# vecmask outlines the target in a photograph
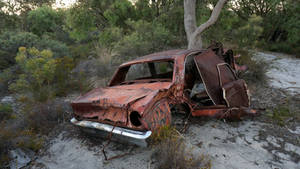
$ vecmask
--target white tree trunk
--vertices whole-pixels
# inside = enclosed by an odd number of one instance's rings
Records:
[[[195,11],[196,5],[196,0],[184,0],[184,20],[185,30],[187,35],[188,45],[188,49],[201,49],[202,47],[202,40],[201,36],[202,32],[212,25],[216,22],[225,3],[228,0],[219,0],[215,7],[214,8],[210,17],[206,22],[202,24],[198,27],[196,25],[196,15]]]

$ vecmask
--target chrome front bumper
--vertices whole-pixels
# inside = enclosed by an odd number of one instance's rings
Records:
[[[86,120],[78,121],[77,119],[73,118],[70,120],[74,125],[79,126],[85,128],[95,129],[103,132],[108,133],[112,132],[113,136],[112,135],[112,139],[119,141],[120,139],[124,141],[132,143],[143,147],[147,147],[147,139],[151,136],[152,132],[150,131],[144,131],[146,132],[132,130],[119,127],[115,127],[111,125],[97,122],[87,121]]]

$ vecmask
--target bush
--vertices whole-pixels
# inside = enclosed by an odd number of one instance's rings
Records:
[[[15,64],[15,57],[18,51],[19,47],[23,47],[30,48],[35,47],[40,50],[47,49],[52,51],[55,58],[67,56],[69,56],[69,52],[68,48],[64,43],[54,40],[53,40],[46,36],[40,38],[36,35],[32,33],[24,32],[5,32],[0,35],[0,70],[3,69],[7,68],[12,65]]]
[[[54,59],[52,51],[48,50],[44,50],[40,51],[35,48],[26,49],[25,47],[20,47],[19,52],[16,57],[16,61],[21,71],[16,82],[10,85],[9,88],[10,90],[18,93],[19,94],[40,102],[45,102],[53,98],[58,95],[63,95],[67,92],[70,87],[71,83],[70,78],[70,71],[74,66],[72,58],[66,57]]]
[[[267,50],[277,52],[282,52],[290,54],[295,54],[296,57],[300,58],[300,46],[289,42],[279,42],[277,43],[263,43],[262,45],[266,51]]]
[[[152,155],[152,157],[156,159],[158,162],[158,168],[161,169],[174,169],[172,168],[181,169],[204,168],[211,168],[210,160],[209,160],[203,155],[198,156],[198,154],[196,157],[191,153],[192,149],[188,148],[184,142],[184,139],[174,127],[170,126],[165,126],[163,127],[162,127],[156,132],[151,135],[151,139],[152,143],[157,144],[158,144],[158,146]]]
[[[69,33],[71,37],[79,41],[87,39],[90,33],[96,31],[97,29],[97,27],[95,25],[96,19],[97,19],[89,9],[79,6],[75,6],[68,10],[66,17],[66,24],[68,29],[69,27]]]
[[[123,30],[121,28],[117,27],[110,27],[106,28],[100,33],[99,38],[99,43],[103,46],[109,49],[112,49],[116,44],[116,43],[122,39],[124,35],[123,34]]]
[[[8,92],[8,87],[11,82],[16,78],[16,75],[14,73],[13,68],[10,68],[6,69],[1,72],[0,73],[0,93],[4,95],[4,94]]]
[[[35,134],[32,130],[24,129],[20,127],[16,129],[16,128],[12,126],[8,123],[2,123],[4,122],[0,123],[0,168],[6,168],[7,165],[10,159],[9,158],[8,154],[9,150],[19,148],[24,150],[28,150],[28,149],[33,151],[36,152],[42,147],[43,143],[44,142],[42,138],[38,137],[36,133]]]
[[[0,122],[4,120],[5,120],[9,119],[13,117],[13,110],[11,106],[12,105],[6,104],[0,104]]]
[[[235,40],[237,40],[237,44],[242,47],[253,47],[257,45],[258,41],[259,38],[263,31],[263,29],[260,25],[262,24],[262,19],[260,16],[252,15],[248,20],[248,21],[245,25],[238,28],[235,33],[235,37],[239,37]]]
[[[90,43],[86,43],[88,44],[76,44],[69,46],[70,52],[72,57],[77,61],[79,61],[79,60],[88,58],[89,54],[90,55],[93,48],[93,45]]]
[[[108,9],[106,9],[104,13],[104,17],[108,20],[109,24],[114,26],[121,27],[123,28],[127,26],[125,22],[126,22],[127,19],[135,19],[136,17],[135,9],[132,3],[133,2],[131,2],[127,0],[121,0],[123,1],[118,0],[120,1],[115,1],[114,3],[110,5]]]
[[[151,23],[141,20],[137,21],[133,21],[127,20],[127,24],[131,27],[132,31],[130,34],[124,36],[124,38],[119,41],[115,46],[114,49],[121,57],[130,58],[138,56],[143,56],[143,55],[159,51],[168,47],[174,45],[175,39],[174,41],[174,36],[165,28],[160,24],[155,22]]]
[[[30,31],[39,36],[43,35],[45,33],[50,32],[54,32],[59,29],[63,23],[63,19],[59,12],[55,11],[55,10],[48,6],[44,6],[39,8],[38,8],[29,12],[27,17],[27,21],[29,26]]]
[[[61,58],[66,56],[70,56],[70,53],[68,47],[63,43],[59,41],[51,39],[51,38],[47,36],[43,36],[39,41],[38,43],[33,46],[40,50],[51,50],[54,58]]]
[[[240,72],[238,73],[239,77],[247,81],[247,83],[251,84],[255,84],[259,83],[264,84],[266,81],[266,74],[265,76],[266,68],[267,68],[266,65],[267,65],[264,61],[260,60],[254,60],[252,59],[253,53],[247,50],[236,49],[234,52],[241,55],[241,57],[240,57],[236,60],[239,65],[245,65],[248,67],[246,71]]]
[[[24,94],[28,92],[32,94],[34,99],[41,102],[46,101],[54,96],[52,92],[52,88],[51,84],[53,83],[54,75],[55,77],[56,62],[51,51],[47,50],[40,51],[35,48],[31,48],[28,50],[24,47],[20,47],[18,55],[16,57],[16,61],[22,71],[17,80],[17,81],[9,86],[10,90],[20,93]]]
[[[25,112],[24,115],[25,123],[27,124],[28,128],[32,130],[33,132],[43,134],[47,134],[57,125],[65,121],[70,118],[66,112],[70,110],[69,103],[65,102],[60,99],[55,99],[57,100],[48,101],[45,103],[27,102],[27,103],[23,110]]]
[[[73,82],[73,80],[71,74],[72,69],[75,67],[74,60],[70,57],[65,56],[65,57],[56,59],[56,65],[54,81],[54,86],[55,92],[57,96],[63,96],[67,95],[68,92],[72,90]]]

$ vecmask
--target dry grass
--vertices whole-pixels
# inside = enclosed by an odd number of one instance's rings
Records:
[[[205,156],[201,154],[196,155],[192,153],[193,149],[186,146],[183,136],[172,126],[166,126],[159,129],[158,132],[153,133],[152,138],[152,142],[157,146],[153,154],[152,153],[152,158],[156,160],[158,164],[157,168],[162,169],[195,169],[200,168],[202,169],[207,168],[211,168],[211,164],[209,159]]]
[[[96,59],[96,67],[97,79],[95,79],[93,83],[98,83],[98,85],[93,85],[96,86],[105,86],[109,81],[114,72],[118,65],[122,62],[122,58],[118,58],[114,56],[117,55],[112,51],[108,49],[102,47],[98,44],[95,45],[95,50],[94,55]]]

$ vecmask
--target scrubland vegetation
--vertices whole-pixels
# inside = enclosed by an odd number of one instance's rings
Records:
[[[147,54],[168,49],[185,48],[187,44],[183,21],[183,0],[171,0],[161,1],[137,0],[133,3],[127,0],[87,0],[79,0],[67,9],[53,8],[54,0],[37,1],[33,0],[0,0],[0,96],[13,95],[17,106],[10,103],[0,104],[0,168],[7,166],[8,158],[7,154],[10,149],[19,148],[37,151],[43,146],[44,138],[55,125],[64,121],[68,117],[66,104],[58,99],[67,96],[72,93],[82,93],[96,86],[105,85],[114,71],[114,68],[124,61]],[[263,4],[260,0],[246,1],[238,0],[228,2],[222,11],[221,15],[216,24],[204,33],[203,38],[206,47],[213,41],[223,42],[225,46],[232,46],[242,57],[237,61],[241,64],[247,64],[251,70],[242,75],[246,80],[251,82],[264,81],[264,64],[253,61],[248,49],[255,48],[290,53],[299,56],[300,48],[300,28],[299,2],[290,0],[263,0]],[[170,151],[166,152],[172,154],[172,163],[166,164],[162,163],[160,168],[184,168],[188,159],[182,159],[181,153],[185,148],[181,141],[171,139],[167,139],[165,147],[171,147]],[[210,5],[215,4],[214,0],[197,1],[196,9],[198,26],[209,18],[211,11]],[[277,108],[273,118],[287,111]],[[17,107],[18,111],[14,111],[13,106]],[[194,166],[193,160],[189,168]],[[170,158],[167,153],[164,158]],[[183,162],[174,164],[177,160]]]

